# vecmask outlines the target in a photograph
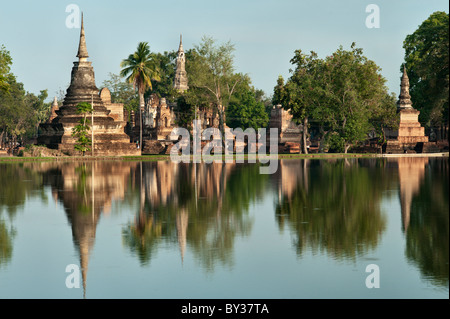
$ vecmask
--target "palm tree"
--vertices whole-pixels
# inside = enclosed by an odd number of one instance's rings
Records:
[[[144,98],[144,94],[147,89],[152,89],[152,80],[159,81],[160,79],[160,75],[159,70],[154,60],[147,42],[140,42],[137,47],[137,50],[126,59],[123,60],[120,65],[122,69],[120,73],[121,77],[127,77],[126,80],[128,83],[133,84],[133,87],[138,90],[140,106],[139,112],[140,116],[140,135],[139,146],[142,153],[142,129],[143,125],[142,120],[142,111],[145,105]]]

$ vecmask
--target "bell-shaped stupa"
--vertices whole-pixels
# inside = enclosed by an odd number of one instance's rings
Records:
[[[399,99],[397,103],[397,112],[399,115],[399,125],[397,130],[386,130],[386,136],[389,138],[384,146],[384,152],[389,154],[408,153],[412,153],[439,152],[439,148],[433,143],[429,142],[428,138],[425,134],[425,129],[421,125],[418,119],[420,112],[413,107],[409,90],[410,85],[408,75],[404,66],[400,86],[400,90]]]
[[[40,131],[38,139],[38,144],[44,144],[48,147],[54,149],[58,149],[69,155],[77,155],[80,153],[75,150],[76,139],[72,136],[72,129],[79,123],[83,116],[77,112],[77,105],[82,102],[86,102],[92,104],[94,110],[93,115],[89,113],[87,117],[90,121],[94,120],[89,125],[93,132],[89,131],[89,136],[93,136],[93,155],[140,155],[140,150],[136,149],[135,144],[130,142],[130,138],[125,132],[126,121],[123,120],[123,105],[115,103],[111,103],[110,99],[103,100],[95,83],[95,77],[92,62],[87,61],[88,55],[84,25],[83,16],[82,16],[79,42],[77,55],[78,61],[74,62],[71,74],[71,81],[66,93],[62,106],[55,112],[57,116],[53,117],[51,121],[40,125]]]

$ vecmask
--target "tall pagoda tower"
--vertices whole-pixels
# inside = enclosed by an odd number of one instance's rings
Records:
[[[177,91],[181,92],[185,92],[188,88],[188,83],[187,74],[185,68],[185,55],[182,43],[182,35],[180,35],[180,42],[177,56],[176,65],[176,70],[174,82],[174,87]]]
[[[399,115],[399,126],[397,130],[389,131],[387,135],[390,138],[385,145],[385,153],[404,153],[435,152],[425,133],[424,127],[421,127],[418,118],[420,111],[413,108],[410,94],[409,93],[409,79],[405,68],[404,66],[400,86],[400,90],[399,99],[397,103],[397,112]]]
[[[418,117],[420,112],[412,107],[411,97],[409,93],[409,86],[410,88],[409,80],[405,66],[403,69],[403,74],[401,79],[399,99],[397,103],[398,112],[400,116],[400,120],[398,132],[398,141],[402,143],[410,143],[415,144],[419,142],[428,142],[428,137],[425,136],[424,128],[419,124]]]
[[[72,129],[77,126],[84,115],[77,113],[77,105],[82,102],[86,102],[92,104],[94,111],[93,117],[89,114],[89,120],[93,119],[93,123],[89,125],[94,132],[89,132],[89,136],[94,136],[94,155],[139,155],[141,150],[137,150],[134,144],[130,143],[130,138],[125,132],[126,121],[121,117],[111,112],[118,106],[107,99],[103,100],[95,83],[95,77],[92,62],[87,61],[88,53],[86,43],[83,16],[82,14],[80,35],[77,56],[78,60],[73,63],[71,75],[71,81],[66,93],[62,106],[57,110],[55,110],[56,116],[48,123],[44,123],[40,125],[40,133],[38,139],[38,144],[45,144],[48,148],[58,149],[67,154],[72,155],[78,155],[74,148],[76,140],[72,135]]]

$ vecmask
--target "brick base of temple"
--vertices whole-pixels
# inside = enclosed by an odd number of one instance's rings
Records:
[[[437,153],[442,151],[440,145],[436,142],[419,142],[407,143],[401,142],[394,140],[388,140],[383,146],[383,153],[388,154],[394,154],[417,153]]]
[[[164,141],[152,140],[143,140],[142,153],[144,155],[153,155],[170,154],[170,151],[174,144],[170,141],[168,142]]]
[[[130,142],[130,137],[123,132],[123,123],[114,123],[114,125],[110,125],[102,128],[98,127],[99,133],[94,133],[94,156],[135,156],[142,154],[135,144]],[[37,145],[44,145],[50,149],[55,149],[60,151],[67,155],[74,156],[81,155],[82,152],[75,150],[76,140],[70,133],[73,125],[57,123],[46,123],[40,125],[41,133],[37,140]],[[85,155],[90,155],[92,154],[89,150]]]

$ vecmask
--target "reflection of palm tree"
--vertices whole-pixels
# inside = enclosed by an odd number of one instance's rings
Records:
[[[129,246],[132,251],[137,253],[142,264],[146,264],[150,259],[152,254],[156,248],[154,241],[156,239],[161,235],[161,224],[155,223],[153,214],[145,212],[145,201],[146,187],[144,187],[144,181],[147,187],[146,179],[143,178],[143,164],[141,161],[139,164],[139,210],[135,219],[134,223],[129,223],[123,233],[123,238],[125,243]]]
[[[159,162],[156,164],[147,162],[143,169],[143,188],[157,187],[159,193],[156,199],[155,192],[145,189],[145,203],[133,223],[129,224],[123,232],[124,241],[131,250],[139,255],[142,264],[147,263],[153,253],[162,242],[179,245],[182,262],[188,245],[206,270],[212,270],[217,262],[227,266],[232,264],[232,250],[236,236],[248,234],[251,228],[251,221],[246,214],[250,202],[262,193],[267,176],[259,174],[258,166],[254,165],[236,167],[232,165],[208,164],[178,164],[176,170],[167,168],[171,167],[172,163]],[[227,183],[230,183],[236,187],[227,187]],[[152,178],[157,180],[147,184]],[[197,193],[196,182],[198,187],[198,197]]]
[[[157,248],[156,241],[161,236],[162,230],[162,224],[155,222],[153,214],[148,214],[140,212],[133,223],[128,224],[122,233],[124,243],[128,246],[133,253],[136,253],[142,265],[147,264],[150,260]]]

